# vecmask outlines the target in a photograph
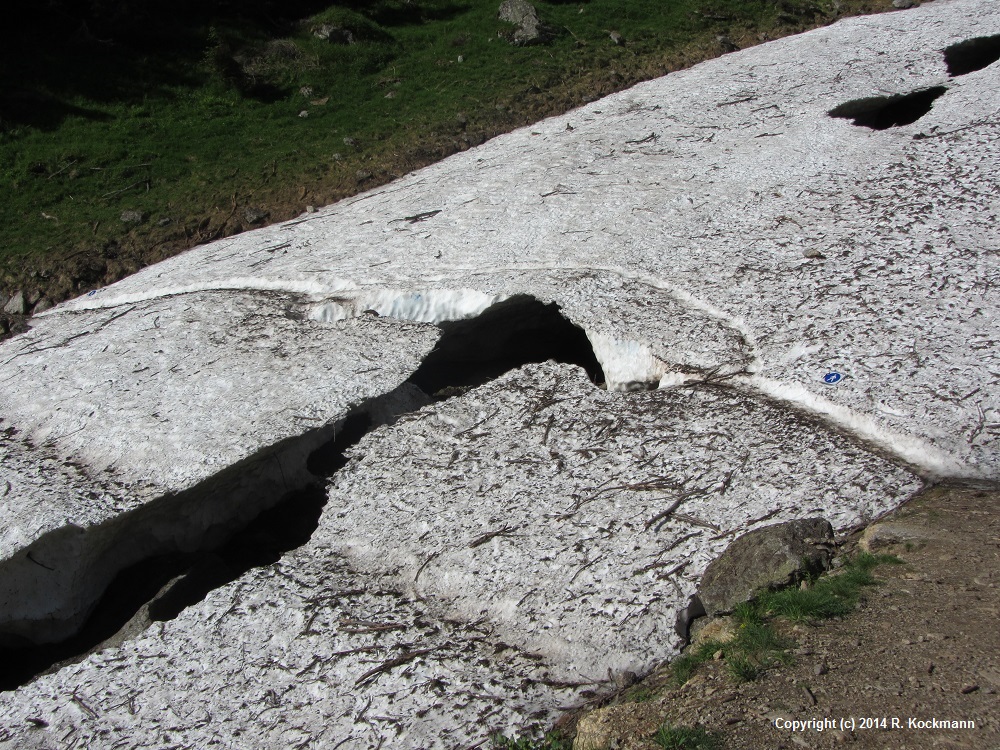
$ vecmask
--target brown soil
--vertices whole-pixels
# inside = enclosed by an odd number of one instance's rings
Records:
[[[883,520],[917,536],[916,541],[885,550],[903,558],[905,565],[882,565],[875,571],[882,584],[869,589],[855,614],[814,625],[780,626],[797,642],[792,665],[775,668],[756,681],[737,684],[720,661],[704,664],[684,687],[673,687],[664,668],[622,695],[644,695],[644,702],[625,702],[602,709],[588,720],[607,729],[608,746],[628,750],[652,750],[659,747],[652,738],[661,724],[701,728],[715,735],[719,747],[734,750],[769,748],[957,748],[1000,749],[1000,491],[958,487],[935,487]],[[782,720],[834,720],[836,729],[796,731],[774,726]],[[916,728],[909,720],[973,720],[975,729]],[[850,553],[857,543],[857,535],[844,543],[843,552]],[[569,730],[580,717],[571,716],[564,723]],[[855,723],[841,730],[841,719]]]

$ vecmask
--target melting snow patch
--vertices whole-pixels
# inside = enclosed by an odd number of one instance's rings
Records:
[[[507,297],[503,295],[488,295],[471,289],[449,290],[445,289],[408,292],[387,289],[378,291],[359,293],[355,296],[345,296],[321,303],[314,307],[310,315],[313,320],[329,323],[356,317],[371,312],[381,316],[405,321],[437,324],[442,322],[464,320],[480,314],[490,307]]]

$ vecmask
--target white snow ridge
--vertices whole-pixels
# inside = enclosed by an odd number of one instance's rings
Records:
[[[129,632],[82,659],[0,693],[0,747],[466,748],[494,734],[541,731],[561,710],[608,690],[615,674],[647,671],[682,645],[674,626],[709,561],[741,532],[776,521],[823,514],[842,530],[886,512],[938,478],[996,482],[1000,463],[1000,250],[995,229],[1000,202],[1000,65],[948,70],[943,50],[971,38],[1000,34],[1000,5],[982,0],[940,0],[905,12],[860,18],[725,56],[490,141],[371,192],[292,221],[202,246],[35,318],[30,331],[0,344],[0,643],[9,653],[65,639],[83,627],[107,586],[123,569],[158,556],[213,556],[234,532],[310,487],[327,499],[311,537],[231,574],[204,596]],[[916,91],[927,107],[904,118],[898,104]],[[415,227],[400,217],[428,215]]]

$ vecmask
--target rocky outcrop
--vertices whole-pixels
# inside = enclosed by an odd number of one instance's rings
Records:
[[[713,616],[731,611],[738,604],[748,601],[761,591],[789,586],[807,575],[817,573],[827,568],[833,556],[834,547],[833,528],[827,520],[820,518],[810,518],[775,524],[754,530],[740,537],[707,567],[699,585],[699,597],[708,615]]]

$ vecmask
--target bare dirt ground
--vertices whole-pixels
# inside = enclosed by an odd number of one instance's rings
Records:
[[[891,748],[895,750],[926,748],[1000,749],[1000,491],[937,486],[882,520],[911,541],[879,550],[896,554],[905,564],[880,566],[875,573],[881,584],[867,589],[860,607],[849,616],[812,625],[781,626],[796,642],[792,665],[775,668],[756,681],[736,684],[722,662],[708,662],[681,688],[674,687],[664,669],[623,694],[645,699],[606,707],[590,719],[606,731],[608,746],[626,750],[658,749],[653,737],[662,723],[707,729],[719,747],[735,750],[767,748]],[[788,721],[831,720],[833,727],[793,730]],[[976,728],[953,729],[934,728],[931,720],[972,721]],[[857,544],[859,534],[847,539],[842,551],[849,554]],[[580,717],[567,717],[568,726]]]

